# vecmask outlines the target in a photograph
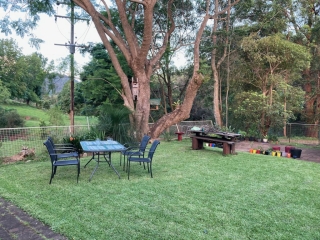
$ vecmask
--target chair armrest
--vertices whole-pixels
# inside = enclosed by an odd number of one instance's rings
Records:
[[[59,147],[58,148],[54,148],[55,151],[62,152],[78,152],[78,150],[77,149],[73,147],[68,148],[64,147],[66,148]]]
[[[53,145],[58,146],[68,146],[72,147],[75,146],[71,143],[60,143],[56,144],[56,143]]]

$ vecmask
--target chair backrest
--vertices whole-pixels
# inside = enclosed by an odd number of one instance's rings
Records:
[[[157,147],[160,143],[160,141],[158,140],[154,140],[154,141],[151,146],[148,154],[148,157],[151,161],[152,159]]]
[[[147,135],[144,135],[140,144],[139,149],[142,153],[143,152],[145,151],[150,139],[151,139],[151,137]]]
[[[49,141],[54,148],[54,143],[52,137],[49,136],[47,139],[47,141]]]
[[[48,138],[43,144],[45,145],[47,149],[50,156],[51,162],[52,162],[56,161],[57,157],[55,153],[54,147],[52,143]]]

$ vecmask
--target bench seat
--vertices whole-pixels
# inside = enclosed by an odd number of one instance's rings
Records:
[[[234,142],[230,140],[214,137],[206,136],[192,136],[190,137],[192,140],[192,149],[194,150],[203,149],[203,144],[204,142],[209,143],[222,144],[223,149],[223,153],[224,155],[233,154],[235,153],[235,142]]]

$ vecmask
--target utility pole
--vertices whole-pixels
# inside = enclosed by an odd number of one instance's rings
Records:
[[[83,47],[83,45],[77,46],[75,45],[74,38],[74,28],[75,20],[74,9],[75,5],[73,1],[74,0],[70,0],[70,3],[57,1],[57,5],[61,4],[65,4],[70,5],[71,10],[71,14],[70,17],[55,15],[55,17],[56,21],[58,17],[63,18],[70,18],[71,28],[70,44],[56,44],[54,45],[65,46],[69,46],[70,58],[70,116],[70,120],[71,132],[73,135],[74,131],[74,59],[75,47]],[[89,20],[85,19],[78,18],[76,19],[88,21]]]
[[[70,78],[70,118],[71,132],[74,133],[74,55],[75,51],[74,36],[74,4],[73,0],[71,0],[71,32],[70,51],[70,73],[71,71]]]

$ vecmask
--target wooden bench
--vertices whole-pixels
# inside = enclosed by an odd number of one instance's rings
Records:
[[[203,149],[203,144],[204,142],[209,143],[222,144],[223,150],[223,154],[226,155],[231,154],[235,154],[235,142],[234,142],[230,140],[214,137],[206,136],[192,136],[190,137],[192,140],[192,149],[195,150]]]

